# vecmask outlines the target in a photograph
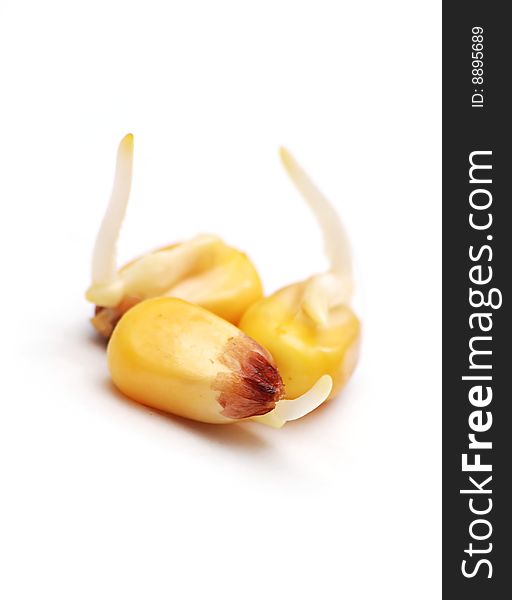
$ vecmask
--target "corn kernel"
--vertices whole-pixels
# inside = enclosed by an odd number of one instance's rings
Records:
[[[107,350],[109,371],[116,386],[129,397],[143,404],[187,418],[208,423],[225,424],[248,419],[257,420],[279,428],[288,420],[299,418],[323,402],[329,394],[332,384],[330,377],[322,377],[303,397],[292,401],[285,401],[282,380],[269,352],[231,324],[203,308],[178,299],[161,297],[140,302],[121,318],[110,339]]]
[[[301,395],[315,383],[322,374],[330,374],[334,383],[331,396],[336,394],[348,380],[354,369],[358,358],[360,333],[360,324],[358,318],[349,307],[342,305],[334,307],[329,311],[328,322],[321,324],[316,323],[303,310],[303,296],[308,283],[304,282],[285,287],[274,294],[261,300],[248,309],[240,323],[240,329],[264,347],[272,354],[283,380],[287,397],[295,398]]]

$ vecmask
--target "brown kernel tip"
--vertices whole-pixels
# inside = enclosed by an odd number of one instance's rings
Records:
[[[100,334],[107,339],[111,336],[114,329],[121,317],[131,308],[141,301],[134,297],[125,297],[117,307],[109,307],[95,306],[95,314],[93,318],[91,318],[91,323]]]
[[[228,418],[241,419],[265,414],[271,411],[284,394],[284,387],[280,376],[268,352],[246,335],[242,334],[230,339],[226,345],[220,359],[222,363],[229,367],[231,372],[219,374],[214,383],[214,389],[221,391],[218,401],[223,408],[222,414]]]

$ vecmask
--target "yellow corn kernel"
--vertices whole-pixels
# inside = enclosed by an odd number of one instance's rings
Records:
[[[237,323],[247,308],[263,296],[261,281],[253,264],[245,254],[227,245],[216,236],[202,235],[182,243],[164,247],[140,257],[117,270],[116,246],[129,198],[133,164],[133,136],[129,134],[124,137],[119,146],[114,184],[111,199],[98,234],[92,261],[92,282],[85,297],[96,306],[96,313],[92,320],[93,324],[102,335],[109,337],[122,315],[139,301],[153,297],[168,296],[180,298],[204,307],[232,323]]]
[[[283,381],[287,397],[294,399],[301,395],[315,383],[322,374],[329,374],[334,382],[331,396],[337,393],[347,381],[354,369],[358,358],[360,335],[360,324],[358,319],[350,308],[342,305],[334,307],[329,312],[328,321],[322,324],[315,322],[303,309],[303,299],[308,283],[303,282],[288,286],[254,304],[245,314],[240,323],[240,329],[264,347],[272,354]]]
[[[263,293],[260,278],[253,264],[245,254],[224,244],[219,238],[203,235],[183,243],[161,249],[134,261],[119,270],[111,287],[103,286],[90,286],[86,298],[97,305],[96,314],[92,320],[93,325],[106,337],[110,336],[115,325],[124,313],[136,303],[149,298],[164,296],[179,298],[200,305],[232,323],[238,323],[245,310],[253,303],[261,298]]]
[[[324,233],[326,252],[330,261],[330,268],[328,272],[299,283],[290,285],[255,303],[245,314],[239,324],[239,328],[270,351],[282,376],[287,396],[294,398],[304,393],[324,372],[332,377],[333,385],[331,396],[337,393],[347,381],[354,369],[358,360],[360,341],[360,322],[349,306],[353,286],[351,262],[348,241],[343,227],[334,209],[303,170],[288,152],[282,148],[281,157],[289,175],[312,209]]]
[[[140,302],[121,318],[110,339],[107,350],[109,368],[114,384],[127,396],[143,404],[184,417],[208,423],[224,424],[253,418],[277,427],[289,420],[299,418],[317,406],[327,398],[332,385],[329,377],[322,377],[301,400],[285,401],[282,381],[271,356],[267,351],[236,327],[203,308],[178,299],[161,297]]]

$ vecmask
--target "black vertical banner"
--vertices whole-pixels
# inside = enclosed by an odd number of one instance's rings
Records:
[[[510,517],[512,510],[512,346],[511,304],[512,254],[512,134],[511,119],[512,37],[508,18],[509,3],[496,0],[449,2],[443,2],[443,417],[443,597],[488,600],[512,597],[512,555]]]

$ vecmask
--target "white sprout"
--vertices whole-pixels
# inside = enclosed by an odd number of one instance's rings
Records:
[[[127,134],[121,141],[118,148],[115,176],[111,196],[97,236],[93,252],[91,274],[92,282],[86,294],[86,298],[96,305],[108,307],[117,306],[126,294],[141,298],[164,294],[169,289],[187,272],[192,269],[197,260],[209,249],[220,243],[220,239],[215,236],[202,235],[169,249],[147,254],[132,262],[119,273],[117,266],[117,246],[130,195],[133,166],[133,134]]]
[[[268,425],[275,428],[281,428],[286,422],[299,419],[305,416],[317,408],[328,399],[333,387],[333,379],[328,375],[322,375],[310,389],[300,396],[292,400],[282,400],[278,402],[273,410],[263,416],[252,417],[252,420]]]
[[[311,209],[321,229],[324,238],[325,252],[329,262],[329,272],[314,276],[309,281],[303,296],[302,308],[317,324],[322,325],[327,322],[330,308],[337,305],[349,303],[353,292],[353,278],[350,245],[345,228],[335,209],[287,149],[281,147],[280,152],[281,160],[290,178]]]
[[[92,259],[92,271],[91,275],[93,284],[109,284],[115,280],[117,272],[117,244],[129,199],[132,179],[133,163],[133,134],[126,134],[120,142],[118,149],[115,175],[111,197],[97,236]]]

